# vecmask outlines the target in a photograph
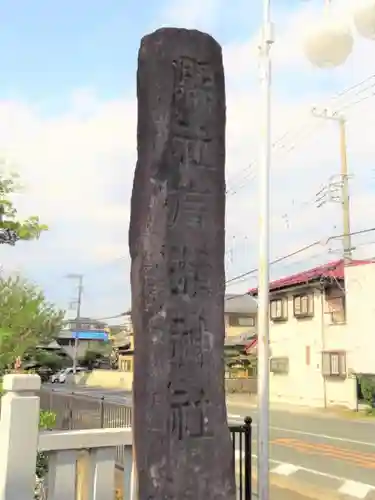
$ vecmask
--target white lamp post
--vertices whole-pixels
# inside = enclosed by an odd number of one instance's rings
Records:
[[[260,73],[262,97],[262,105],[261,146],[259,166],[259,234],[258,321],[258,449],[257,457],[258,469],[258,500],[269,500],[269,345],[269,228],[270,224],[269,209],[270,194],[269,187],[271,160],[271,61],[270,49],[274,41],[273,34],[273,26],[271,20],[271,0],[263,0],[263,20],[262,37],[260,45]],[[308,60],[320,68],[336,67],[344,63],[352,50],[353,44],[353,39],[349,24],[337,20],[330,11],[330,0],[326,0],[326,7],[322,21],[310,30],[305,38],[304,51]],[[375,38],[375,0],[355,0],[354,22],[360,34],[369,38]]]
[[[273,43],[273,27],[271,21],[271,0],[263,0],[263,19],[262,36],[260,46],[260,70],[262,110],[261,129],[261,145],[259,167],[259,253],[258,276],[258,313],[257,317],[258,337],[258,422],[257,455],[258,475],[257,479],[259,500],[269,500],[269,259],[269,235],[270,219],[269,212],[270,198],[269,185],[271,158],[271,61],[270,49]]]

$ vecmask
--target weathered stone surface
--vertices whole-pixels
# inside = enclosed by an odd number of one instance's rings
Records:
[[[220,500],[235,499],[234,465],[225,405],[223,351],[224,341],[224,239],[225,191],[225,90],[221,48],[212,37],[197,31],[168,28],[159,30],[143,38],[139,53],[137,82],[138,88],[138,156],[133,187],[129,239],[131,256],[132,313],[135,335],[134,418],[134,440],[139,482],[139,500]]]

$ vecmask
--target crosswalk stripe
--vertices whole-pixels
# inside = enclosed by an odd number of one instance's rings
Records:
[[[369,492],[375,490],[375,488],[367,484],[349,480],[347,480],[339,489],[339,493],[351,496],[360,499],[364,499]]]
[[[279,465],[273,469],[270,470],[271,473],[273,473],[281,475],[288,476],[298,471],[299,467],[289,463],[284,463]]]

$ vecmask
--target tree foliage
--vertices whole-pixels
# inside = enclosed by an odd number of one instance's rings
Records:
[[[374,408],[375,404],[375,380],[374,378],[370,376],[363,375],[360,377],[360,381],[361,391],[364,398],[368,404],[370,408]]]
[[[71,360],[67,357],[61,355],[55,352],[51,352],[47,350],[39,349],[29,349],[25,357],[30,363],[34,362],[36,366],[40,367],[47,368],[55,372],[64,368],[71,365]]]
[[[5,278],[0,276],[0,371],[10,367],[18,357],[22,358],[27,351],[33,349],[38,345],[50,342],[60,330],[64,313],[46,300],[44,293],[35,285],[23,279],[19,276]]]
[[[47,231],[49,226],[40,223],[39,217],[34,215],[29,217],[23,221],[19,221],[17,211],[12,200],[12,195],[20,191],[21,187],[18,174],[13,173],[7,174],[3,172],[0,167],[0,229],[8,229],[17,233],[20,240],[29,240],[38,239],[43,231]]]
[[[104,360],[108,360],[109,363],[109,358],[111,351],[111,346],[106,344],[99,346],[95,349],[88,349],[83,356],[79,360],[81,365],[90,369],[94,369],[96,365]]]

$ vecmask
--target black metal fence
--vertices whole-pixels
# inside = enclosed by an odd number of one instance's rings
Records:
[[[41,410],[51,411],[56,414],[56,428],[60,430],[126,427],[132,427],[132,407],[114,397],[110,398],[92,396],[79,393],[47,389],[42,389],[40,395]],[[250,417],[245,417],[243,425],[230,425],[229,428],[232,441],[232,447],[236,476],[237,496],[238,500],[251,500],[252,492],[252,459],[251,455],[252,433],[252,421]],[[117,464],[124,466],[124,448],[119,447],[116,454]]]
[[[243,425],[230,425],[229,428],[232,440],[232,446],[236,475],[236,483],[239,499],[250,500],[252,493],[252,455],[251,451],[252,437],[252,419],[249,417],[245,417]],[[236,466],[238,462],[238,470]]]

